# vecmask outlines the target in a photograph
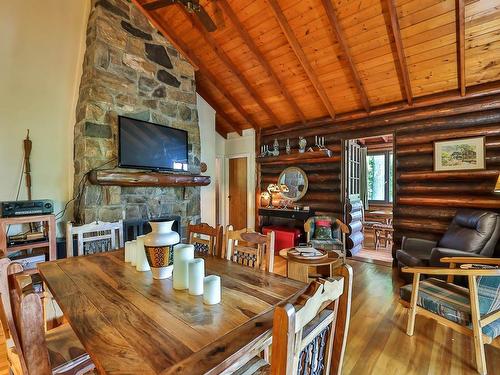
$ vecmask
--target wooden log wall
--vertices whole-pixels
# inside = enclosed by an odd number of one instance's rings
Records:
[[[287,166],[293,165],[303,168],[310,178],[308,195],[300,203],[310,206],[323,213],[327,213],[342,218],[343,214],[343,195],[341,191],[341,179],[342,159],[340,149],[342,140],[388,134],[394,135],[395,191],[394,202],[395,252],[404,236],[439,239],[446,229],[458,208],[478,208],[500,212],[500,194],[493,193],[494,184],[500,169],[500,94],[478,98],[472,98],[459,103],[446,103],[363,119],[341,122],[335,124],[262,131],[258,144],[271,144],[277,138],[283,148],[288,137],[293,148],[297,148],[298,136],[306,137],[309,145],[314,144],[314,136],[319,135],[326,137],[326,145],[337,150],[331,162],[304,164],[288,161],[286,165],[261,166],[261,185],[264,189],[271,182],[275,182],[280,172]],[[433,141],[475,136],[485,136],[486,148],[486,170],[469,172],[433,172]]]

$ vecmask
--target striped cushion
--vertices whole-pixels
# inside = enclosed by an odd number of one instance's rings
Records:
[[[430,278],[420,282],[419,291],[417,302],[418,306],[443,317],[449,320],[465,326],[472,327],[471,320],[470,300],[468,289],[434,278]],[[499,289],[500,277],[484,277],[478,279],[478,290],[480,309],[481,316],[493,311],[498,310],[500,303]],[[488,325],[483,328],[483,333],[493,339],[500,335],[500,319]],[[412,284],[401,287],[400,294],[402,299],[409,302],[411,297]]]

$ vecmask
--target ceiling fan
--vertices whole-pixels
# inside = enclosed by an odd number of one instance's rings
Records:
[[[143,5],[143,8],[147,10],[154,10],[176,4],[182,5],[186,10],[188,12],[197,16],[207,31],[212,32],[218,28],[209,15],[201,4],[199,4],[199,0],[156,0]]]

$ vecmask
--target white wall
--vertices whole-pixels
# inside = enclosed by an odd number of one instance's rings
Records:
[[[201,155],[201,162],[207,163],[207,175],[211,176],[211,181],[210,185],[201,188],[201,221],[212,226],[216,225],[216,169],[216,141],[215,120],[215,110],[199,95],[197,95],[197,106],[200,131]]]
[[[82,67],[85,44],[86,24],[90,7],[90,0],[24,0],[20,1],[3,1],[0,16],[0,196],[0,201],[15,199],[23,158],[22,145],[28,128],[33,144],[33,149],[31,158],[33,193],[33,199],[54,199],[58,212],[72,195],[73,177],[73,130],[75,122],[75,110]],[[20,198],[26,199],[26,189],[23,181]]]

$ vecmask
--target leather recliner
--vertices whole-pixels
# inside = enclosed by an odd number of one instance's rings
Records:
[[[447,231],[439,241],[432,241],[414,238],[403,238],[402,248],[396,251],[396,257],[399,268],[406,266],[413,267],[427,266],[442,267],[448,266],[440,262],[440,259],[444,257],[499,257],[500,254],[495,254],[495,248],[500,237],[500,215],[493,212],[478,210],[458,210]],[[403,277],[408,274],[399,273]]]

